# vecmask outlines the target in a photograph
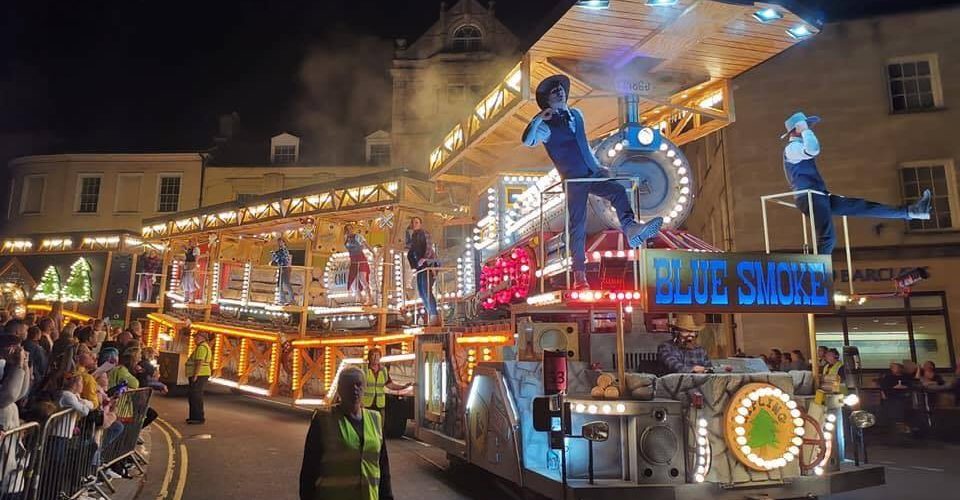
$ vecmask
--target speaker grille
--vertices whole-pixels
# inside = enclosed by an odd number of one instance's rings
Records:
[[[640,443],[640,450],[647,461],[653,464],[661,465],[668,464],[676,454],[678,446],[678,439],[674,432],[667,426],[651,426],[644,430]]]

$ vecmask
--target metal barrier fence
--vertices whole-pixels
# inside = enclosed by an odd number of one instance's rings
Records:
[[[17,486],[19,482],[30,488],[21,488],[15,496],[0,496],[0,499],[58,500],[75,498],[92,489],[103,498],[109,498],[107,491],[116,492],[106,470],[128,458],[143,474],[146,460],[135,451],[152,391],[148,388],[126,391],[115,401],[113,413],[118,417],[106,427],[102,412],[93,412],[85,416],[72,409],[62,410],[50,416],[42,428],[33,422],[39,439],[35,439],[32,447],[26,446],[23,454],[29,461],[18,460],[16,465],[23,466],[20,476],[12,476],[10,485]],[[0,451],[6,451],[8,434],[0,444]],[[6,452],[2,459],[13,460]],[[7,491],[6,484],[6,473],[3,491]]]
[[[34,470],[33,466],[37,463],[37,457],[41,435],[41,426],[34,421],[25,425],[4,432],[0,438],[0,485],[0,500],[19,500],[27,498],[32,475]]]

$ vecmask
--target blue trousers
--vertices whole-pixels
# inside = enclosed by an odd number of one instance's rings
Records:
[[[609,201],[616,210],[621,225],[621,229],[625,229],[631,225],[636,223],[634,214],[625,187],[612,179],[604,182],[572,182],[567,184],[566,202],[569,215],[570,233],[570,250],[572,254],[572,270],[576,272],[585,270],[585,251],[587,203],[589,193],[593,194]]]
[[[417,274],[417,285],[418,293],[423,303],[426,310],[430,316],[437,316],[437,301],[432,291],[433,279],[432,272],[428,271],[422,271]]]
[[[823,196],[815,194],[812,196],[814,217],[817,236],[818,253],[822,255],[831,255],[836,243],[836,236],[832,216],[851,216],[886,219],[909,219],[906,207],[895,207],[857,198],[853,198],[830,194]],[[807,195],[796,196],[796,207],[805,214],[810,215]],[[805,188],[794,188],[798,190]]]

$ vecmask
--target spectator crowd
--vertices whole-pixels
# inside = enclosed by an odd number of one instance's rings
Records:
[[[143,326],[137,320],[124,327],[114,326],[101,319],[64,321],[59,304],[55,304],[47,314],[28,312],[22,317],[16,317],[7,311],[0,311],[0,433],[9,431],[29,422],[37,422],[43,426],[53,414],[65,409],[76,410],[75,419],[59,421],[52,435],[54,445],[58,438],[66,439],[77,435],[79,423],[74,421],[84,417],[97,425],[96,438],[89,444],[92,458],[120,437],[124,429],[123,409],[118,403],[126,390],[148,387],[165,394],[168,390],[159,380],[155,349],[142,346]],[[114,463],[105,473],[110,477],[129,477],[129,460]],[[141,425],[147,426],[157,417],[157,413],[148,408]]]

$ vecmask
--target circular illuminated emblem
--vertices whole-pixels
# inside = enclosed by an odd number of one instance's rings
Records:
[[[802,444],[805,424],[797,404],[789,395],[773,385],[765,383],[752,383],[744,386],[732,396],[725,413],[725,436],[729,448],[739,461],[751,469],[763,471],[781,468],[796,459],[800,452],[799,448]]]
[[[652,143],[655,137],[653,129],[646,127],[641,129],[638,133],[638,140],[641,145],[648,146]]]

